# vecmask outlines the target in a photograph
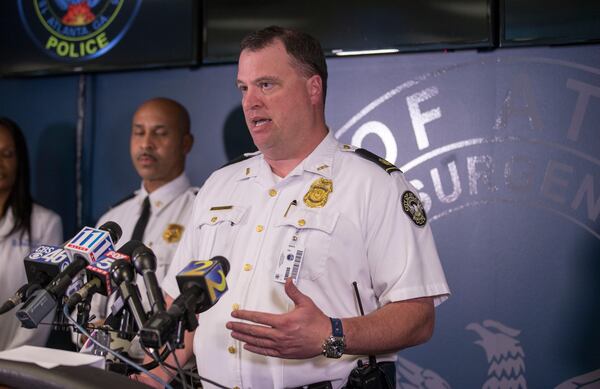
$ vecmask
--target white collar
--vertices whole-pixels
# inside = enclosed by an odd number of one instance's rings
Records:
[[[174,200],[180,195],[191,187],[190,181],[186,175],[183,172],[181,175],[149,194],[144,187],[143,183],[142,181],[140,190],[136,193],[137,201],[141,205],[146,196],[150,196],[151,208],[152,212],[158,212]]]

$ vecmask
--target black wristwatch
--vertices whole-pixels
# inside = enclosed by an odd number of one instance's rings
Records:
[[[330,318],[331,323],[332,327],[332,335],[325,340],[322,347],[323,347],[322,351],[323,355],[329,358],[340,358],[344,353],[346,344],[345,343],[345,338],[343,333],[342,320],[335,318]]]

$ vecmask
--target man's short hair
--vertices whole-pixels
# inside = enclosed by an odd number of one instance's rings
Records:
[[[327,67],[324,54],[321,45],[317,39],[306,33],[291,29],[275,26],[271,26],[248,34],[241,42],[241,51],[245,50],[256,51],[264,48],[268,46],[278,39],[282,42],[287,52],[293,60],[292,65],[296,66],[304,76],[309,77],[314,75],[318,75],[322,78],[323,92],[323,103],[325,101],[327,86]]]

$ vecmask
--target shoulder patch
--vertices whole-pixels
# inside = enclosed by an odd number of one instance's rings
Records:
[[[402,206],[403,210],[408,216],[417,226],[422,227],[426,225],[427,219],[426,213],[423,205],[417,195],[410,191],[405,191],[402,195]]]
[[[129,195],[113,204],[109,207],[109,210],[114,208],[127,201],[131,199],[136,196],[136,193],[134,192]]]
[[[393,164],[386,160],[367,150],[360,148],[354,149],[354,153],[368,160],[373,162],[379,166],[383,169],[389,174],[396,171],[401,172],[401,170]]]

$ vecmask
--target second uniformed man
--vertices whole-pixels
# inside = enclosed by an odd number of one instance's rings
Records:
[[[130,151],[133,164],[142,181],[139,189],[130,196],[113,207],[99,219],[98,226],[110,220],[117,223],[122,227],[123,234],[120,240],[122,243],[134,239],[140,240],[155,253],[157,260],[156,276],[160,282],[166,274],[189,217],[198,188],[192,187],[184,171],[186,157],[193,145],[193,137],[190,131],[190,118],[188,112],[180,103],[168,98],[153,98],[143,103],[133,115],[130,145]],[[99,319],[105,319],[110,311],[106,297],[95,295],[92,305],[92,312]],[[143,280],[140,275],[137,282],[146,312],[150,308],[147,299]]]

